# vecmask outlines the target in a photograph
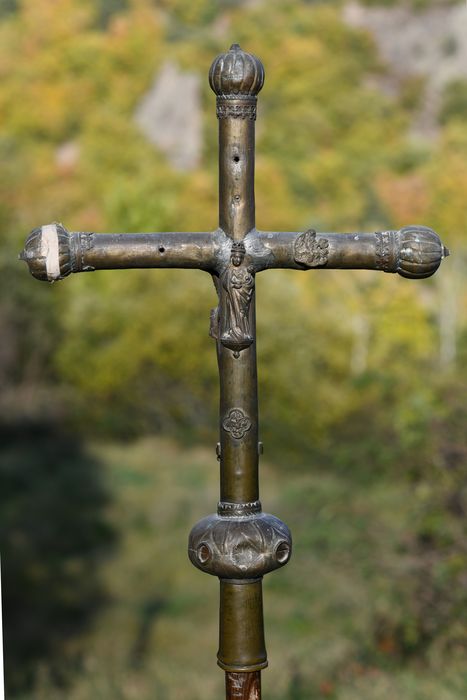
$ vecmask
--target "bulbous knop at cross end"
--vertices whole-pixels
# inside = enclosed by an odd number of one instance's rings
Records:
[[[386,272],[396,272],[403,277],[410,279],[423,279],[432,276],[438,269],[443,259],[449,255],[449,250],[444,246],[436,232],[428,227],[420,225],[410,225],[396,231],[385,231],[376,233],[375,252],[375,267]]]
[[[18,258],[26,262],[33,277],[42,281],[54,282],[62,279],[73,273],[85,271],[91,271],[95,269],[84,261],[84,257],[93,247],[93,233],[81,232],[69,232],[60,222],[34,228],[26,240],[24,248]]]
[[[73,271],[69,232],[58,222],[33,229],[26,240],[24,248],[18,257],[27,263],[30,272],[37,280],[53,282],[66,277]]]
[[[399,246],[397,266],[397,271],[401,276],[411,279],[422,279],[432,276],[438,269],[443,259],[449,255],[449,251],[442,243],[437,233],[429,227],[418,225],[412,225],[403,228],[398,232]]]
[[[233,44],[228,52],[218,55],[212,64],[209,73],[209,84],[217,96],[248,96],[255,97],[264,85],[264,67],[260,60],[255,56],[242,50],[238,44]]]

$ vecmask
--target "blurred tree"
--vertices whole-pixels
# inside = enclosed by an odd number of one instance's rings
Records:
[[[37,663],[51,655],[54,675],[59,682],[65,647],[76,633],[84,630],[104,598],[104,592],[95,565],[105,551],[108,555],[115,537],[103,514],[107,499],[106,490],[102,482],[98,464],[85,453],[80,443],[52,423],[43,422],[34,424],[0,425],[2,448],[0,456],[0,496],[5,652],[6,686],[9,697],[26,688],[33,682]]]
[[[260,363],[262,433],[269,454],[298,469],[330,471],[365,485],[388,476],[413,489],[414,523],[397,544],[415,564],[401,571],[389,563],[381,588],[383,601],[391,600],[390,613],[375,606],[369,654],[393,647],[400,654],[421,654],[438,646],[448,650],[463,601],[465,456],[462,445],[467,337],[464,230],[467,147],[463,83],[446,88],[438,141],[417,143],[409,135],[410,119],[424,89],[423,79],[403,82],[399,94],[384,95],[373,78],[388,76],[371,36],[343,24],[340,3],[272,1],[266,6],[256,3],[156,0],[39,0],[3,4],[0,9],[0,95],[2,175],[0,186],[1,275],[0,424],[13,432],[21,424],[49,426],[72,421],[86,440],[97,434],[117,438],[170,430],[187,440],[214,438],[217,404],[217,374],[213,344],[207,334],[210,307],[217,303],[210,278],[194,272],[142,271],[77,276],[52,289],[32,282],[14,259],[29,228],[55,218],[76,230],[211,230],[217,226],[217,148],[213,97],[205,76],[213,55],[236,40],[259,55],[266,65],[267,79],[259,101],[256,198],[258,226],[265,229],[373,230],[423,221],[437,229],[455,254],[438,279],[418,284],[374,273],[318,271],[301,275],[278,271],[258,278],[258,344]],[[144,139],[134,122],[135,108],[166,58],[202,75],[203,157],[198,171],[175,173],[164,156]],[[18,458],[20,474],[34,459],[16,444],[6,451],[2,513],[17,507],[26,475],[13,489],[8,464]],[[76,467],[65,462],[50,478],[74,480]],[[10,587],[29,569],[26,553],[13,571]],[[7,538],[7,551],[14,552],[15,521]],[[100,488],[96,481],[96,526],[99,531]],[[32,576],[19,590],[31,590],[36,563],[31,558]],[[40,460],[30,489],[44,477]],[[294,697],[302,693],[299,679],[289,686]],[[94,557],[91,547],[78,566]],[[94,538],[93,518],[86,537]],[[77,442],[76,461],[84,459]]]

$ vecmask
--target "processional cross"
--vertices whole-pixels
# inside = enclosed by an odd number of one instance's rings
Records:
[[[259,59],[235,45],[215,59],[209,73],[210,84],[217,97],[217,115],[219,122],[219,228],[213,232],[106,234],[69,232],[60,224],[47,225],[33,230],[20,257],[26,261],[33,276],[51,282],[62,279],[71,273],[104,269],[151,268],[192,268],[204,270],[212,275],[218,295],[218,307],[211,312],[210,334],[216,341],[220,381],[220,441],[216,449],[220,467],[220,498],[216,513],[199,521],[190,532],[188,550],[190,561],[199,569],[220,578],[220,624],[218,664],[226,673],[226,700],[261,700],[261,670],[267,666],[263,627],[262,576],[286,564],[291,556],[292,543],[289,528],[277,518],[262,511],[258,485],[258,464],[262,446],[258,441],[258,407],[255,329],[255,274],[275,267],[302,270],[315,268],[338,269],[369,269],[397,273],[406,278],[421,279],[433,275],[448,252],[434,231],[424,226],[409,226],[402,229],[372,233],[320,234],[311,229],[304,232],[263,232],[255,229],[254,174],[254,142],[257,96],[264,83],[264,69]]]

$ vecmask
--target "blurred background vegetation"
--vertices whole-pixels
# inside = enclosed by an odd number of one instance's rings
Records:
[[[420,222],[434,227],[454,253],[434,279],[417,283],[374,272],[271,272],[258,278],[258,341],[262,439],[266,449],[262,474],[263,505],[291,525],[296,548],[290,566],[264,581],[270,669],[264,674],[264,696],[270,700],[394,700],[466,698],[467,604],[467,449],[466,205],[467,175],[467,13],[465,3],[391,0],[356,2],[277,0],[0,0],[0,231],[0,389],[0,511],[8,698],[208,700],[222,697],[222,674],[216,670],[217,582],[193,569],[186,557],[186,538],[192,523],[216,508],[218,473],[213,448],[216,441],[217,379],[214,346],[206,331],[215,292],[207,275],[186,271],[131,271],[79,275],[53,287],[34,282],[16,259],[26,234],[35,226],[58,220],[72,230],[110,231],[211,230],[217,226],[217,152],[214,101],[206,75],[213,57],[235,41],[261,57],[267,69],[257,125],[257,222],[263,230],[378,230]]]

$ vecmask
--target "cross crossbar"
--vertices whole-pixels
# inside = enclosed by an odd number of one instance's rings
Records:
[[[100,270],[142,268],[170,268],[201,269],[216,275],[220,274],[228,262],[231,240],[221,229],[210,232],[183,232],[116,234],[96,234],[89,232],[69,232],[59,223],[33,229],[21,258],[29,264],[31,272],[37,279],[53,282],[63,279],[71,273]],[[267,269],[280,268],[306,270],[313,268],[382,270],[409,278],[422,279],[432,275],[448,252],[440,243],[437,235],[428,227],[410,226],[400,230],[384,231],[372,233],[317,233],[313,230],[302,232],[271,232],[251,230],[243,240],[249,265],[254,267],[255,273]]]
[[[259,498],[258,465],[262,445],[258,441],[258,406],[256,357],[255,274],[273,268],[304,269],[361,269],[378,270],[414,279],[430,277],[449,253],[433,230],[419,225],[371,233],[318,233],[312,229],[300,232],[262,232],[255,228],[254,175],[254,133],[257,97],[264,83],[264,69],[258,58],[234,45],[214,60],[208,78],[215,94],[219,124],[219,228],[213,232],[96,234],[89,232],[68,232],[60,223],[51,224],[32,230],[21,256],[36,279],[53,282],[74,273],[107,269],[152,268],[196,268],[212,274],[218,296],[218,307],[211,312],[210,334],[216,341],[220,381],[219,442],[216,449],[220,467],[220,497],[216,512],[199,521],[189,534],[188,557],[197,568],[220,578],[220,624],[218,664],[225,672],[227,700],[261,700],[261,670],[268,665],[263,631],[262,576],[285,565],[291,556],[292,540],[288,527],[276,517],[263,512]]]

